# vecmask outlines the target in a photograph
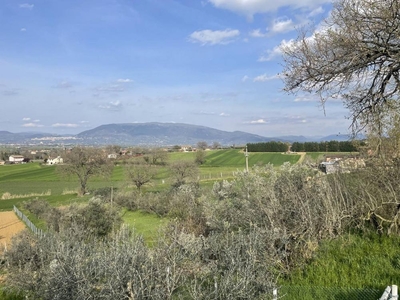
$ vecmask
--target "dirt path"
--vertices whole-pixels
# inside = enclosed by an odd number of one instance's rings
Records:
[[[297,163],[300,164],[304,161],[306,154],[306,152],[297,152],[297,154],[301,156]]]
[[[24,224],[16,215],[13,211],[8,211],[6,212],[0,212],[0,253],[4,251],[4,247],[9,247],[11,239],[12,236],[26,228]]]

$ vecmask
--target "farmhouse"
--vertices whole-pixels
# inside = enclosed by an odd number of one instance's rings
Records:
[[[9,161],[12,162],[16,163],[23,162],[24,158],[24,156],[20,155],[12,155],[9,157]]]
[[[110,159],[116,159],[117,158],[117,154],[115,153],[110,153],[112,154],[108,154],[107,157]]]
[[[49,158],[47,161],[48,166],[49,165],[58,164],[62,164],[63,162],[63,157],[62,159],[59,155],[58,157],[51,159],[53,158]]]
[[[326,161],[319,164],[319,169],[323,172],[327,174],[338,172],[338,171],[348,173],[356,169],[365,167],[365,161],[355,156],[347,157],[349,156],[338,156],[334,157],[326,157]]]

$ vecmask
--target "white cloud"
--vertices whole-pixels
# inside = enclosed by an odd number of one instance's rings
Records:
[[[246,82],[249,78],[249,76],[245,75],[244,77],[243,75],[242,82]]]
[[[219,115],[223,117],[230,116],[229,114],[223,112],[219,114]]]
[[[28,117],[25,117],[21,120],[25,121],[29,121],[32,119]]]
[[[24,3],[23,4],[19,4],[19,7],[25,9],[33,9],[34,5],[35,4]]]
[[[297,96],[294,100],[294,102],[308,102],[317,101],[318,99],[318,97],[313,95],[303,95],[301,96]]]
[[[130,83],[134,81],[132,80],[127,78],[125,79],[118,79],[117,82],[120,83]]]
[[[247,122],[249,124],[267,124],[268,122],[263,119],[257,119],[259,120],[255,120]]]
[[[89,121],[81,121],[78,123],[84,124],[89,123]]]
[[[227,29],[222,31],[218,30],[214,31],[210,30],[206,30],[196,31],[192,33],[189,37],[189,40],[194,43],[199,43],[202,45],[213,45],[220,44],[224,45],[233,42],[235,37],[239,36],[240,34],[239,30],[235,30]]]
[[[121,110],[122,108],[122,103],[118,100],[116,101],[110,101],[110,102],[106,104],[102,104],[98,106],[101,109],[109,110],[114,111]]]
[[[329,3],[332,1],[328,0],[282,0],[278,1],[266,0],[209,0],[215,7],[230,10],[240,14],[247,15],[250,19],[255,14],[260,13],[273,12],[281,7],[304,8],[311,10],[315,8],[318,5],[325,3]]]
[[[281,45],[276,46],[271,50],[267,50],[266,53],[266,55],[262,55],[258,60],[260,62],[270,61],[282,55],[282,48],[289,46],[295,43],[296,42],[292,39],[288,41],[284,40],[279,44]]]
[[[262,33],[260,29],[256,29],[254,30],[249,33],[250,35],[251,36],[257,38],[262,38],[267,36],[267,34],[266,33]]]
[[[317,15],[321,14],[325,12],[323,8],[321,7],[322,6],[318,7],[310,12],[308,15],[308,17],[313,17]]]
[[[25,32],[26,30],[26,28],[21,28],[20,30],[21,32]]]
[[[52,124],[51,127],[59,127],[74,128],[78,127],[78,124],[68,123],[54,123],[56,124]]]
[[[35,123],[26,123],[21,126],[23,127],[28,127],[33,128],[44,127],[43,125]]]
[[[125,88],[122,86],[118,84],[113,84],[111,85],[107,85],[99,87],[95,89],[98,92],[107,92],[105,93],[114,92],[121,92],[125,91]]]
[[[72,84],[70,82],[66,81],[64,81],[60,82],[60,83],[56,85],[56,88],[64,89],[68,89],[72,87]]]
[[[290,19],[276,19],[273,23],[272,27],[270,31],[273,33],[283,33],[294,30],[295,29],[293,21]]]
[[[215,112],[201,111],[196,114],[205,115],[215,115]]]
[[[263,74],[258,76],[253,79],[254,82],[264,82],[277,79],[280,77],[277,75],[268,76],[267,74]]]

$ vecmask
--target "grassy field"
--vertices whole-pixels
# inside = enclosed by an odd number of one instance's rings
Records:
[[[129,211],[125,210],[123,213],[123,222],[129,226],[133,226],[137,232],[141,234],[143,238],[148,245],[152,245],[156,241],[160,228],[168,222],[168,219],[164,218],[160,218],[153,214],[146,213],[138,211]]]
[[[381,236],[374,234],[361,236],[356,234],[351,234],[343,236],[335,240],[327,240],[321,244],[314,257],[308,265],[292,272],[290,277],[280,282],[283,287],[281,292],[287,294],[288,299],[329,299],[348,299],[378,299],[382,294],[386,286],[400,283],[400,251],[398,246],[400,242],[400,236]]]
[[[55,166],[42,165],[38,163],[28,163],[30,164],[8,165],[0,166],[0,210],[11,210],[12,206],[35,197],[39,197],[47,200],[52,203],[64,203],[70,199],[76,198],[76,192],[79,185],[77,179],[73,178],[64,178],[57,172]],[[200,166],[200,170],[199,177],[201,184],[206,185],[212,184],[215,180],[228,179],[234,177],[235,172],[244,170],[246,162],[244,152],[237,149],[230,149],[228,150],[215,150],[206,152],[206,160],[204,164]],[[278,153],[249,153],[249,167],[256,165],[264,165],[268,163],[278,166],[285,162],[296,163],[300,156],[298,155],[289,155]],[[89,180],[89,189],[92,190],[112,186],[118,188],[125,184],[125,178],[124,167],[121,165],[116,165],[110,178],[109,179],[99,178],[93,178]],[[167,166],[159,166],[151,190],[160,190],[169,186],[169,175]],[[196,153],[192,152],[178,152],[174,153],[169,153],[168,161],[171,162],[183,160],[194,160]],[[4,198],[7,194],[15,199]]]

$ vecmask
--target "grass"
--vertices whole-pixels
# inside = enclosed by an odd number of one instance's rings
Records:
[[[61,177],[56,170],[56,166],[52,166],[42,165],[38,163],[30,163],[28,164],[21,164],[0,166],[0,197],[6,193],[13,195],[19,195],[19,198],[15,199],[0,200],[0,210],[10,210],[14,205],[32,198],[50,191],[51,196],[40,196],[40,198],[52,201],[65,201],[71,198],[75,198],[75,195],[63,195],[65,190],[76,191],[80,185],[75,177],[67,178]],[[200,166],[200,172],[199,176],[202,185],[209,185],[217,180],[233,178],[235,172],[244,170],[246,162],[244,152],[236,149],[230,149],[226,150],[218,150],[206,151],[206,162]],[[275,166],[279,166],[285,162],[296,163],[300,156],[298,155],[287,155],[279,153],[249,153],[249,166],[271,163]],[[124,165],[115,165],[110,179],[96,178],[91,178],[88,183],[89,190],[91,190],[113,186],[117,188],[122,186],[125,181]],[[158,171],[152,186],[149,190],[156,191],[164,189],[169,187],[169,174],[167,166],[158,166]],[[175,152],[169,153],[168,161],[171,162],[182,160],[194,160],[196,152]]]
[[[167,224],[168,219],[164,218],[160,218],[153,214],[146,213],[139,211],[133,211],[135,212],[125,210],[123,214],[123,219],[124,223],[130,226],[133,226],[138,233],[142,235],[145,241],[148,245],[152,245],[156,241],[158,233],[161,227]]]
[[[336,294],[341,295],[342,299],[361,299],[360,296],[352,298],[352,295],[363,295],[362,299],[375,299],[381,296],[386,286],[400,283],[400,247],[400,236],[380,236],[374,233],[365,235],[349,234],[334,240],[323,242],[317,251],[315,256],[309,264],[303,268],[296,269],[287,279],[281,281],[280,284],[284,286],[283,291],[287,293],[289,298],[298,299],[301,292],[301,299],[327,299],[327,293]],[[320,295],[319,298],[314,298],[316,293],[325,293],[325,297]],[[341,299],[340,298],[328,298],[331,299]],[[290,293],[296,293],[296,296]]]

